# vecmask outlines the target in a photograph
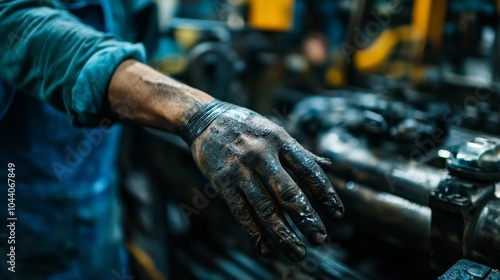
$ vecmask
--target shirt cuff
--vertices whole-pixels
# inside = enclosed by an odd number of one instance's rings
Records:
[[[103,99],[108,90],[109,83],[116,69],[120,63],[127,59],[134,59],[144,63],[146,60],[146,52],[143,44],[135,44],[124,42],[117,42],[115,46],[110,46],[100,50],[91,56],[82,69],[72,90],[70,119],[75,126],[91,126],[98,125],[100,120]]]

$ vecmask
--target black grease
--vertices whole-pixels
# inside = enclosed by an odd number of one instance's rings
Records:
[[[282,152],[285,143],[291,143],[288,148],[296,151],[305,156],[305,152],[299,149],[292,138],[282,129],[267,119],[249,110],[235,107],[224,112],[206,128],[190,146],[197,165],[206,177],[217,185],[217,190],[222,193],[234,216],[242,226],[251,239],[253,244],[262,255],[267,256],[271,255],[272,247],[268,239],[274,240],[281,250],[292,260],[300,260],[305,256],[306,247],[286,223],[280,208],[285,210],[312,244],[322,244],[326,238],[326,231],[319,217],[310,204],[306,197],[281,166],[281,162],[278,157]],[[313,183],[319,188],[322,183],[324,189],[329,182],[322,182],[323,178],[319,175],[315,175],[316,178],[309,178],[308,186]],[[339,207],[340,199],[332,198],[332,194],[327,194],[331,198],[326,203],[325,208]],[[284,191],[280,197],[280,188],[287,185],[297,188],[288,192]],[[298,174],[296,170],[301,168],[299,163],[291,170]],[[305,175],[310,167],[300,171]],[[268,192],[263,184],[270,188]],[[275,194],[273,199],[270,193]]]
[[[299,147],[295,147],[290,145],[285,145],[283,148],[283,156],[285,165],[292,170],[297,177],[310,189],[312,194],[320,203],[324,211],[328,214],[331,219],[336,220],[343,218],[344,208],[341,201],[326,175],[313,158],[302,152]]]
[[[332,162],[331,160],[326,158],[320,157],[309,152],[310,156],[314,157],[313,158],[320,167],[325,171],[326,171],[330,170],[332,166]]]
[[[272,247],[271,243],[267,237],[265,236],[264,231],[256,220],[254,216],[251,212],[251,208],[248,203],[238,191],[234,189],[227,188],[220,191],[224,194],[222,196],[226,202],[236,220],[238,221],[254,245],[258,250],[260,254],[266,257],[270,257],[272,252]]]
[[[275,176],[261,176],[261,180],[275,193],[279,203],[290,216],[301,232],[308,237],[309,243],[317,245],[323,243],[322,239],[317,236],[317,232],[326,236],[326,230],[319,216],[313,208],[305,195],[290,177],[283,168],[279,168],[281,172]]]
[[[302,258],[301,253],[305,254],[305,245],[300,241],[296,235],[289,227],[286,223],[283,215],[278,209],[277,205],[270,195],[263,188],[255,187],[256,182],[253,180],[249,180],[244,190],[246,196],[250,204],[254,209],[261,224],[265,226],[272,237],[277,240],[279,245],[288,257],[294,260]]]
[[[181,133],[182,138],[191,146],[194,140],[215,120],[222,114],[226,111],[233,107],[231,104],[214,100],[197,111],[194,115],[190,117],[185,127],[182,128]]]

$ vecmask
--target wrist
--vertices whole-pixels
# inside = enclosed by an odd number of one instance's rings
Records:
[[[189,118],[186,124],[182,127],[181,132],[181,137],[191,146],[195,139],[208,128],[208,126],[225,112],[231,109],[235,108],[235,105],[220,101],[215,99],[201,108],[194,114]]]

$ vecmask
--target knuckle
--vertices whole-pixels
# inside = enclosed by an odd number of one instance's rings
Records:
[[[286,131],[282,127],[276,126],[271,135],[271,140],[276,143],[279,143],[288,142],[291,138]]]
[[[274,216],[276,210],[273,202],[268,200],[262,200],[256,205],[257,215],[262,218],[262,219],[267,220]]]
[[[212,174],[211,178],[212,182],[212,185],[217,186],[223,187],[227,186],[230,180],[229,181],[229,176],[224,172],[215,172],[215,174]]]
[[[299,168],[299,170],[300,172],[314,177],[319,176],[318,171],[320,170],[318,167],[316,162],[311,158],[307,156],[304,160]]]
[[[278,186],[282,185],[281,184],[281,178],[279,178],[281,171],[282,173],[282,168],[280,162],[275,160],[272,158],[268,158],[263,161],[263,165],[266,176],[271,177],[270,181],[271,185]],[[271,178],[275,177],[274,178],[274,179]]]
[[[244,228],[249,229],[252,227],[253,223],[251,214],[249,210],[241,207],[239,207],[233,212],[235,219],[237,219]]]
[[[301,197],[302,199],[304,196],[302,192],[296,188],[292,187],[293,186],[289,186],[284,188],[279,191],[279,195],[285,203],[286,202],[290,202],[301,201]]]
[[[259,150],[255,148],[249,148],[245,154],[244,153],[243,159],[244,159],[246,163],[251,164],[256,163],[262,160],[263,158],[263,156],[262,151]]]
[[[288,133],[284,128],[280,126],[276,126],[276,134],[282,137],[287,138],[291,138]]]

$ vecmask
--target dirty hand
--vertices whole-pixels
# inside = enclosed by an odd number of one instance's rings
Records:
[[[262,255],[269,256],[272,250],[271,239],[275,241],[286,256],[293,260],[299,260],[305,256],[305,246],[286,222],[282,210],[286,211],[300,230],[312,244],[320,244],[326,241],[326,230],[318,215],[312,207],[308,199],[283,167],[288,168],[300,179],[323,208],[324,212],[332,219],[337,220],[343,216],[343,205],[322,169],[330,165],[330,161],[314,155],[306,150],[286,133],[284,129],[258,114],[247,109],[215,100],[204,107],[191,117],[182,131],[182,136],[189,144],[196,163],[202,172],[227,203],[232,213],[244,229]]]

